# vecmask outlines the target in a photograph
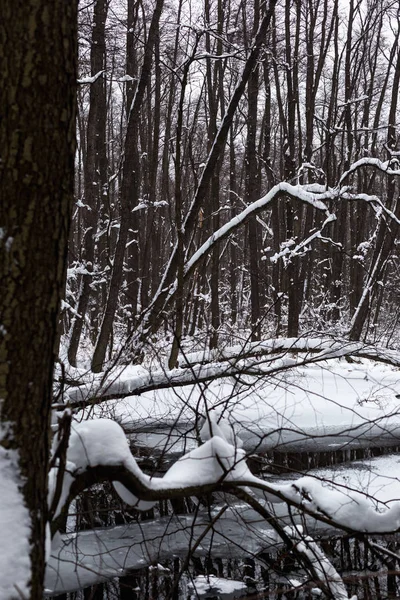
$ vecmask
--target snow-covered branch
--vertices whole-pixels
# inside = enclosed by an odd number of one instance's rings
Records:
[[[376,169],[382,172],[387,175],[394,176],[400,176],[400,169],[396,169],[391,167],[392,161],[382,161],[376,158],[370,157],[365,157],[353,163],[348,170],[343,173],[341,177],[339,182],[339,186],[343,185],[350,175],[354,173],[358,170],[364,167],[371,167]],[[398,165],[398,161],[396,161],[396,165]]]
[[[351,193],[347,187],[327,188],[319,184],[297,185],[292,185],[286,182],[280,182],[271,189],[266,195],[254,202],[211,235],[193,255],[187,261],[184,268],[186,278],[202,258],[207,254],[216,243],[221,241],[246,222],[249,217],[255,215],[264,210],[273,202],[282,197],[287,197],[305,203],[317,210],[325,213],[326,217],[320,231],[328,224],[336,219],[335,215],[330,213],[325,202],[331,201],[346,200],[367,202],[378,206],[384,210],[388,216],[400,223],[394,213],[385,207],[377,196],[360,193]],[[296,252],[317,237],[320,232],[316,232],[297,246],[292,252]],[[396,171],[390,169],[384,172],[400,175],[400,170]],[[173,285],[170,295],[175,292],[176,285]],[[376,159],[369,159],[375,162],[381,163]]]
[[[293,248],[286,246],[281,252],[277,253],[270,258],[271,262],[276,263],[280,258],[284,258],[287,263],[290,259],[307,251],[308,251],[307,246],[316,239],[322,239],[322,233],[326,226],[330,223],[336,220],[336,215],[330,214],[325,220],[319,230],[315,231],[307,238],[298,244]]]
[[[267,194],[253,203],[211,235],[197,251],[192,256],[187,262],[185,266],[185,273],[189,273],[204,255],[208,253],[212,246],[229,235],[237,228],[243,224],[249,217],[258,213],[266,209],[273,202],[283,196],[289,197],[300,201],[311,206],[316,209],[323,212],[332,220],[325,202],[337,198],[337,192],[331,189],[318,193],[311,191],[304,186],[298,185],[294,186],[286,182],[281,182],[273,187]]]
[[[348,594],[342,579],[332,564],[321,549],[310,536],[304,534],[301,526],[293,527],[286,526],[285,531],[295,543],[297,552],[305,556],[308,560],[316,577],[322,584],[330,596],[337,600],[349,600]],[[357,600],[357,596],[352,596],[351,600]]]
[[[212,234],[191,256],[186,258],[183,277],[184,281],[189,279],[195,269],[216,244],[225,239],[250,218],[265,210],[274,202],[286,197],[304,203],[325,214],[326,218],[320,230],[312,234],[305,240],[299,242],[291,252],[297,253],[314,240],[322,236],[322,231],[328,224],[336,219],[336,215],[328,210],[327,202],[350,201],[366,202],[383,210],[387,216],[399,223],[400,222],[394,213],[387,208],[377,196],[360,193],[354,193],[346,186],[342,187],[342,183],[350,173],[364,165],[378,166],[388,174],[400,174],[400,170],[396,172],[377,159],[364,159],[354,164],[342,177],[337,187],[329,188],[320,184],[291,185],[287,182],[281,182],[273,187],[268,193],[251,204]],[[133,345],[137,348],[141,348],[148,334],[154,327],[154,323],[158,323],[159,316],[169,308],[175,297],[178,288],[176,278],[168,285],[166,276],[165,276],[148,308],[143,315],[138,330],[134,336]],[[172,255],[166,269],[166,273],[170,273],[173,261]]]
[[[62,492],[55,517],[61,514],[75,495],[91,485],[106,480],[113,481],[116,491],[124,501],[139,510],[148,510],[157,501],[218,491],[241,495],[242,490],[248,495],[255,494],[258,503],[285,503],[323,522],[340,528],[348,532],[373,533],[391,533],[400,529],[400,502],[393,502],[390,508],[378,512],[370,500],[360,493],[346,488],[336,489],[327,483],[308,476],[293,482],[274,484],[252,475],[246,463],[244,450],[228,442],[223,429],[200,446],[186,454],[173,464],[163,477],[151,477],[142,472],[131,453],[127,439],[121,427],[115,422],[108,419],[97,419],[73,425],[68,451]],[[57,466],[51,470],[50,487],[50,499],[54,491],[57,479]]]
[[[285,352],[296,354],[301,353],[316,353],[318,361],[347,356],[356,356],[377,361],[394,366],[400,366],[400,353],[394,350],[364,343],[350,341],[345,338],[323,337],[300,337],[296,338],[274,338],[253,342],[249,341],[242,345],[237,345],[219,349],[185,354],[180,357],[180,367],[190,367],[199,363],[206,364],[245,358],[255,356],[261,357],[270,354]]]
[[[83,78],[77,79],[77,83],[81,85],[86,84],[92,84],[96,82],[104,73],[104,70],[101,70],[98,72],[93,76],[88,76]]]

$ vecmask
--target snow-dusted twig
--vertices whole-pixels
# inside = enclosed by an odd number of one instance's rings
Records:
[[[280,258],[284,258],[286,265],[294,257],[302,253],[307,251],[307,246],[316,239],[322,239],[322,233],[326,226],[330,223],[336,220],[336,216],[332,214],[325,219],[320,229],[314,232],[307,238],[298,244],[293,248],[288,247],[284,248],[281,252],[277,253],[270,258],[270,262],[276,263]]]

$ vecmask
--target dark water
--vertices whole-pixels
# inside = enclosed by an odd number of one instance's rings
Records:
[[[261,539],[263,529],[252,523],[252,530],[234,525],[227,518],[220,527],[218,543],[212,534],[199,547],[193,556],[188,560],[185,545],[165,542],[160,560],[161,566],[155,558],[151,565],[126,572],[121,576],[80,590],[52,597],[58,600],[154,600],[158,599],[175,600],[202,598],[226,600],[242,597],[253,600],[260,598],[299,599],[317,598],[314,584],[309,581],[296,562],[282,545]],[[342,576],[350,596],[356,593],[359,599],[375,600],[400,598],[400,561],[393,556],[378,555],[361,539],[340,535],[333,531],[319,531],[312,534]],[[155,510],[140,516],[123,506],[113,493],[111,487],[106,485],[87,492],[78,499],[75,508],[75,525],[78,531],[90,530],[96,527],[112,527],[133,524],[139,525],[146,532],[158,522],[163,528],[166,521],[174,515],[192,515],[199,507],[189,499],[173,503],[162,502]],[[386,444],[375,448],[367,444],[362,447],[336,446],[335,450],[326,449],[319,452],[297,448],[292,451],[272,450],[252,455],[249,462],[252,471],[261,474],[275,475],[304,472],[311,468],[330,466],[399,451],[399,447]],[[153,454],[141,458],[149,469],[161,471],[168,467],[169,457],[165,459]],[[242,582],[247,586],[236,592],[219,590],[212,577]],[[377,542],[395,554],[400,552],[400,538],[394,536]],[[192,582],[199,576],[211,576],[209,590],[206,585],[198,596]],[[201,510],[206,513],[222,498],[200,498]],[[227,534],[225,543],[221,542],[225,527]],[[193,539],[200,534],[196,529]]]
[[[225,579],[231,579],[244,582],[247,587],[238,593],[222,593],[213,588],[213,579],[210,580],[210,591],[200,597],[210,599],[231,600],[242,597],[252,600],[265,598],[288,599],[297,598],[316,599],[315,585],[308,580],[290,557],[283,552],[279,554],[269,553],[261,553],[256,557],[245,557],[241,559],[204,558],[193,557],[187,566],[182,559],[174,558],[163,562],[162,569],[154,568],[141,569],[125,576],[78,591],[57,597],[57,600],[150,600],[155,599],[170,600],[194,599],[198,597],[193,590],[192,582],[197,575],[208,575]],[[400,591],[399,580],[400,573],[399,564],[394,562],[390,565],[379,564],[366,550],[363,544],[354,540],[336,538],[319,542],[327,554],[331,551],[336,557],[335,566],[341,573],[350,597],[356,593],[359,599],[370,599],[379,600],[399,598]],[[400,545],[398,541],[393,540],[387,543],[393,551],[400,551]],[[293,582],[302,586],[293,591]]]

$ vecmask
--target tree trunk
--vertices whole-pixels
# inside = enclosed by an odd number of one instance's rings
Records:
[[[77,314],[74,318],[68,352],[68,360],[72,366],[76,366],[77,353],[92,290],[93,275],[95,254],[95,237],[97,229],[99,212],[103,193],[103,182],[107,176],[105,161],[106,92],[104,78],[100,75],[90,86],[89,112],[87,130],[86,158],[84,166],[85,183],[84,187],[85,213],[85,234],[83,244],[83,257],[85,273],[82,275],[79,300],[77,307]],[[107,16],[108,0],[97,0],[94,6],[92,39],[91,46],[91,77],[95,76],[105,68],[105,24]]]
[[[0,121],[0,221],[1,225],[0,248],[0,403],[1,423],[5,424],[0,433],[0,456],[6,460],[14,453],[18,456],[19,472],[14,475],[21,483],[21,492],[29,513],[30,545],[29,568],[22,580],[17,581],[4,598],[29,598],[37,600],[43,597],[45,527],[47,518],[47,475],[50,440],[50,409],[52,398],[52,384],[60,302],[64,285],[69,224],[73,198],[75,138],[76,48],[76,2],[33,0],[27,3],[13,0],[3,0],[0,27],[0,105],[3,117]],[[10,551],[10,538],[0,536],[0,556]],[[16,522],[16,537],[21,524]],[[7,465],[12,469],[12,460]]]
[[[258,65],[253,71],[250,77],[248,85],[248,99],[247,132],[245,164],[245,198],[247,206],[258,199],[260,193],[258,160],[256,151],[258,87]],[[251,340],[256,341],[260,339],[261,332],[260,325],[261,312],[260,309],[260,283],[258,230],[256,217],[254,216],[249,219],[247,231],[248,233],[249,255],[250,282],[251,326]],[[257,1],[254,6],[254,31],[258,26],[258,16],[259,6]]]
[[[237,272],[238,274],[237,240],[237,236],[232,236],[230,240],[230,258],[229,273],[230,295],[230,314],[231,322],[233,325],[237,323],[238,309],[238,304],[237,300],[238,296],[238,281]],[[236,167],[236,157],[233,132],[231,128],[230,137],[230,175],[229,179],[230,183],[229,187],[230,205],[230,219],[234,218],[237,212],[236,206],[237,204],[237,190]]]
[[[364,289],[352,320],[349,335],[350,339],[358,341],[361,336],[362,330],[367,319],[370,311],[373,293],[385,269],[399,232],[399,225],[393,220],[388,227],[385,219],[381,217],[381,220],[378,228],[373,258],[369,273],[364,284]],[[400,50],[398,50],[392,89],[391,101],[388,122],[387,148],[390,161],[392,152],[397,153],[397,142],[396,119],[398,100],[398,93],[400,82]],[[394,177],[390,176],[388,179],[387,202],[386,203],[394,213],[398,220],[400,216],[400,204],[396,192],[396,182]]]
[[[140,113],[149,76],[151,67],[153,50],[163,6],[163,0],[157,0],[153,15],[145,50],[140,79],[132,103],[130,111],[126,136],[125,153],[123,165],[123,176],[120,195],[121,207],[121,215],[119,236],[114,257],[112,272],[106,305],[100,330],[92,360],[92,370],[97,373],[102,370],[106,354],[108,342],[111,334],[123,277],[123,267],[129,228],[133,225],[132,209],[137,205],[139,194],[139,171],[140,165],[138,153],[137,141]]]

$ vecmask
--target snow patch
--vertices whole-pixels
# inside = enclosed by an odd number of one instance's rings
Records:
[[[246,593],[247,587],[245,583],[241,581],[230,580],[210,575],[209,576],[199,575],[190,583],[188,585],[189,590],[195,593],[195,597],[210,596],[214,597],[217,595],[222,598],[226,595],[229,595],[229,598],[236,597],[238,597]]]
[[[7,450],[0,446],[0,580],[0,599],[5,600],[18,596],[29,597],[28,583],[31,577],[30,548],[29,540],[31,533],[29,512],[24,502],[21,490],[22,482],[19,475],[18,456],[16,451]]]

